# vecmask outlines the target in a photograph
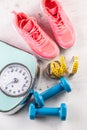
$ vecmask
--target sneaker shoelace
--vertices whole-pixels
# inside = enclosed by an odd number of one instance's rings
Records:
[[[36,42],[38,42],[39,45],[45,46],[46,45],[47,41],[43,35],[41,33],[38,28],[38,27],[35,26],[33,22],[33,25],[29,24],[28,23],[29,20],[22,20],[20,24],[22,28],[26,31],[28,32],[26,33],[30,35],[29,36],[33,38]],[[43,44],[44,42],[45,44]]]
[[[61,15],[62,14],[58,12],[58,7],[54,7],[50,9],[48,8],[46,8],[48,11],[54,18],[52,18],[55,24],[57,25],[58,29],[59,30],[63,30],[65,28],[65,24],[63,19]]]
[[[38,27],[34,26],[36,27],[29,33],[32,38],[37,42],[40,44],[38,45],[43,45],[44,42],[46,42],[46,40],[39,30]]]
[[[58,29],[59,30],[63,30],[65,28],[65,24],[63,18],[62,20],[60,13],[58,16],[53,19],[55,24],[57,25]]]

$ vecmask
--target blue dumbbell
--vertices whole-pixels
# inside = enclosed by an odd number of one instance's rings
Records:
[[[67,109],[66,104],[62,103],[60,107],[58,108],[45,108],[47,107],[39,108],[35,108],[35,105],[31,103],[29,107],[29,116],[32,121],[33,119],[34,121],[35,117],[42,116],[57,116],[62,120],[66,120],[67,113]]]
[[[35,101],[36,107],[40,107],[44,106],[44,101],[59,93],[60,93],[60,92],[65,90],[66,92],[70,92],[71,90],[71,88],[68,82],[65,77],[63,77],[60,79],[60,83],[55,85],[55,86],[52,87],[45,91],[40,94],[38,92],[34,91],[33,94]]]

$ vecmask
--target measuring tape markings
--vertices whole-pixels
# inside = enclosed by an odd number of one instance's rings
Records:
[[[79,63],[79,58],[77,56],[73,56],[69,64],[67,66],[66,60],[64,56],[61,56],[58,62],[58,59],[57,61],[53,61],[50,63],[48,65],[46,69],[47,70],[47,74],[52,78],[60,78],[60,77],[68,75],[69,76],[75,74],[77,72]]]

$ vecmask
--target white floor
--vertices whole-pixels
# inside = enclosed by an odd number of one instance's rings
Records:
[[[77,35],[76,43],[73,47],[65,51],[61,50],[60,54],[57,58],[61,55],[64,54],[67,59],[72,59],[70,58],[74,55],[78,55],[80,60],[78,73],[72,78],[68,78],[68,79],[71,84],[72,88],[72,92],[69,94],[61,94],[60,96],[56,96],[48,101],[46,102],[46,106],[53,107],[58,107],[60,103],[64,102],[67,104],[68,108],[68,116],[66,121],[64,122],[60,121],[57,117],[51,117],[36,119],[32,122],[28,117],[28,105],[21,110],[21,111],[16,114],[12,116],[2,115],[4,114],[0,113],[0,130],[30,130],[28,129],[35,130],[87,130],[87,75],[86,77],[87,71],[87,21],[87,1],[85,0],[84,1],[80,0],[61,0],[61,2],[68,15],[71,20],[76,31],[76,37]],[[28,46],[13,28],[12,23],[12,16],[11,12],[14,10],[19,11],[17,12],[22,11],[26,12],[29,16],[35,16],[37,20],[39,25],[52,37],[53,37],[52,33],[45,15],[43,13],[40,8],[40,0],[0,0],[0,39],[23,49],[30,51],[30,50]],[[44,62],[40,62],[41,70],[41,77],[38,86],[37,90],[43,89],[42,90],[42,91],[46,89],[47,87],[57,83],[58,82],[50,79],[46,79],[43,75],[43,66],[47,64],[48,62],[46,61],[42,61]]]

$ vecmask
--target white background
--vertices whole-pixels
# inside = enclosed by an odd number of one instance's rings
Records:
[[[52,98],[45,103],[45,106],[53,107],[57,107],[63,102],[67,103],[68,111],[68,116],[66,121],[64,122],[61,121],[56,117],[38,118],[34,120],[30,120],[28,116],[28,104],[20,111],[17,114],[9,116],[7,115],[3,115],[3,113],[0,113],[0,130],[52,130],[87,130],[87,75],[86,77],[87,71],[87,20],[87,1],[85,0],[61,0],[64,9],[72,22],[76,32],[76,41],[75,45],[71,48],[67,50],[62,50],[61,48],[60,54],[56,59],[58,59],[60,55],[64,54],[63,55],[67,58],[65,59],[70,60],[73,55],[78,55],[80,60],[79,65],[79,69],[77,74],[71,78],[68,78],[69,81],[72,87],[72,91],[70,94],[66,94],[68,93],[58,95]],[[14,45],[25,50],[30,51],[29,47],[14,29],[12,24],[13,20],[12,22],[13,17],[11,13],[14,10],[18,11],[16,12],[23,11],[26,13],[30,16],[34,16],[37,20],[39,25],[54,39],[49,25],[47,20],[46,17],[41,10],[40,5],[41,0],[0,0],[0,40],[2,40]],[[40,63],[41,71],[41,75],[37,89],[37,90],[41,91],[45,90],[49,85],[49,87],[58,82],[56,79],[56,81],[48,78],[48,79],[44,76],[43,75],[43,71],[44,65],[48,64],[48,61],[42,61],[38,63]],[[4,61],[4,56],[3,59]]]

